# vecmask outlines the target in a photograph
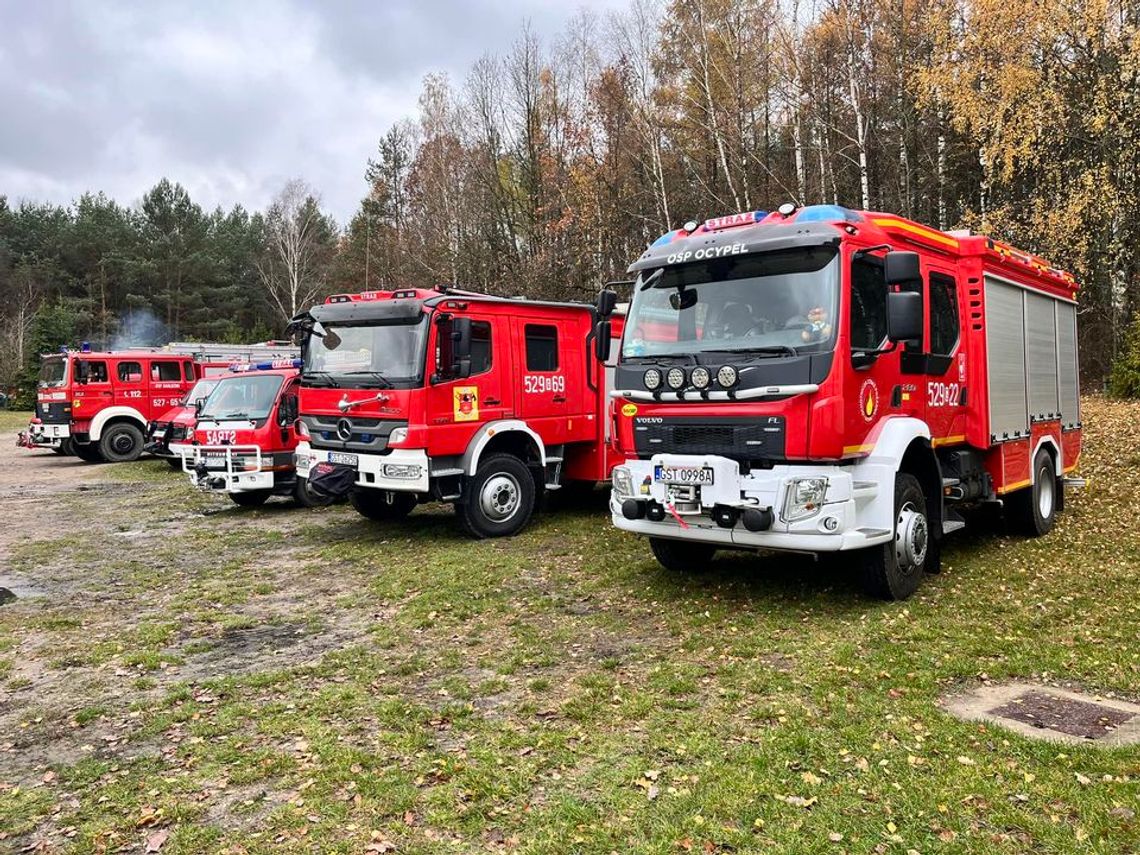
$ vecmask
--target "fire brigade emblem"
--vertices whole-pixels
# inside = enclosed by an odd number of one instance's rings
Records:
[[[877,410],[879,401],[879,395],[877,387],[873,380],[867,379],[861,387],[859,396],[860,410],[863,417],[868,422],[872,421]]]
[[[478,388],[474,386],[455,387],[453,394],[453,418],[457,422],[475,421],[479,419],[478,400]]]
[[[636,415],[638,411],[637,405],[631,404],[625,404],[622,408],[621,412],[624,416],[628,417],[632,417]]]

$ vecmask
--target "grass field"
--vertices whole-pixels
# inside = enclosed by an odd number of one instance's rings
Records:
[[[725,555],[699,576],[659,570],[644,542],[611,528],[602,504],[542,515],[517,539],[478,542],[465,538],[447,508],[421,507],[404,524],[370,524],[345,507],[306,512],[281,501],[251,512],[197,492],[160,462],[94,467],[9,447],[20,415],[0,414],[1,514],[9,532],[0,581],[25,595],[0,609],[0,850],[216,852],[825,853],[1140,852],[1140,750],[1058,746],[947,716],[937,705],[942,694],[985,681],[1027,678],[1134,699],[1140,696],[1140,539],[1135,522],[1140,493],[1140,406],[1085,400],[1085,491],[1071,500],[1054,533],[1035,542],[969,529],[948,542],[943,570],[905,604],[866,600],[845,561]]]

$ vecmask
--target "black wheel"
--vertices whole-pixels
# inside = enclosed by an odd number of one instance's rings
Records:
[[[228,494],[232,501],[236,504],[243,507],[256,507],[264,504],[272,494],[272,490],[258,490],[254,491],[232,492]]]
[[[141,454],[144,440],[142,432],[136,425],[126,422],[119,422],[105,428],[99,441],[99,449],[102,456],[107,462],[125,462],[137,460]]]
[[[332,504],[336,501],[336,497],[319,495],[311,489],[307,478],[295,478],[292,495],[299,506],[308,508],[319,507],[324,507]]]
[[[700,572],[706,569],[709,562],[713,559],[716,549],[715,545],[700,542],[676,540],[654,537],[650,537],[649,541],[651,549],[656,559],[664,568],[676,572]]]
[[[1006,497],[1007,518],[1013,527],[1019,532],[1030,537],[1044,536],[1053,528],[1059,503],[1058,497],[1061,486],[1058,482],[1053,459],[1046,450],[1040,449],[1033,461],[1033,486],[1016,492]]]
[[[175,457],[171,458],[164,458],[168,466],[173,470],[178,471],[182,471],[182,461],[181,457]]]
[[[536,489],[533,474],[523,461],[511,454],[492,454],[483,460],[472,478],[466,483],[463,497],[457,502],[456,509],[464,527],[472,536],[486,538],[514,535],[524,527],[534,513],[536,502]]]
[[[872,596],[887,600],[904,600],[915,592],[927,571],[937,565],[937,548],[928,519],[926,497],[917,478],[908,473],[898,473],[895,478],[894,505],[894,537],[886,543],[865,550],[863,570],[865,587]]]
[[[92,463],[103,462],[103,458],[97,443],[85,443],[73,442],[73,449],[75,456],[84,461]]]
[[[55,447],[53,450],[58,454],[62,456],[70,456],[74,454],[74,444],[72,438],[65,438],[60,445]]]
[[[376,521],[399,520],[409,515],[418,502],[416,495],[412,493],[363,488],[364,489],[353,489],[349,494],[349,499],[352,506],[359,514]]]

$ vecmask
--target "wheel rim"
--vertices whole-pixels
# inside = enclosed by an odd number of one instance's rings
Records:
[[[1054,483],[1046,466],[1042,466],[1037,472],[1037,501],[1039,513],[1042,519],[1048,519],[1053,512],[1054,500]]]
[[[925,514],[917,510],[913,503],[908,501],[899,510],[896,521],[895,548],[897,562],[901,570],[907,574],[915,571],[924,564],[928,546],[929,533]]]
[[[498,473],[487,480],[480,491],[479,500],[480,509],[486,517],[496,522],[501,522],[509,519],[518,511],[520,504],[520,489],[518,481],[511,475],[506,473]]]
[[[132,450],[134,444],[130,435],[126,433],[118,433],[111,438],[111,448],[114,453],[122,455],[129,454]]]

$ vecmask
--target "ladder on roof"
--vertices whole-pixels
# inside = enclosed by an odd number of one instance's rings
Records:
[[[246,345],[236,344],[185,342],[173,342],[160,347],[138,349],[162,353],[167,353],[190,356],[200,361],[215,362],[247,362],[280,359],[293,359],[299,357],[301,351],[289,341],[270,341]]]

